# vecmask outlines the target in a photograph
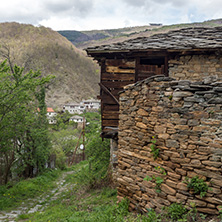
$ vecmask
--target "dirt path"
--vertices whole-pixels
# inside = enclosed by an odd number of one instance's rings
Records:
[[[66,183],[65,185],[65,177],[69,174],[71,174],[75,172],[73,171],[69,171],[63,173],[56,182],[56,188],[46,193],[44,193],[40,196],[33,199],[29,199],[24,202],[18,207],[16,209],[9,211],[0,211],[0,222],[14,222],[17,217],[22,214],[26,214],[33,213],[38,211],[39,212],[43,211],[50,203],[52,201],[57,199],[62,192],[68,190],[67,185],[70,189],[70,184]],[[73,186],[76,184],[72,184],[71,186]]]

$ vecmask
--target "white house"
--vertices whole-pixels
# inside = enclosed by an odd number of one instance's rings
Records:
[[[49,122],[49,124],[55,124],[56,123],[56,119],[54,118],[58,115],[57,114],[51,107],[47,107],[47,111],[46,115]],[[40,111],[39,107],[38,110],[37,108],[38,112]]]
[[[83,117],[76,115],[74,116],[73,116],[68,120],[71,121],[78,123],[83,123]]]
[[[65,104],[63,107],[63,112],[67,111],[72,114],[78,113],[76,114],[82,114],[84,112],[85,108],[86,107],[82,104],[75,103],[71,103],[69,104]]]
[[[80,103],[84,105],[86,110],[98,110],[100,107],[100,101],[98,100],[84,100]]]
[[[56,119],[55,118],[57,114],[52,108],[48,107],[47,108],[47,118],[49,122],[49,124],[55,124],[56,123]]]

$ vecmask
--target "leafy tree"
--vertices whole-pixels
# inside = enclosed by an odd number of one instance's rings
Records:
[[[62,129],[64,129],[64,130],[68,128],[69,124],[69,120],[72,115],[73,114],[68,113],[68,111],[64,111],[66,112],[57,113],[59,114],[55,117],[56,121],[56,124],[53,124],[52,129],[59,131]],[[77,127],[77,124],[76,125]]]
[[[56,164],[58,168],[63,169],[65,168],[67,160],[70,157],[72,157],[74,151],[78,141],[79,133],[80,135],[80,130],[76,129],[72,129],[74,128],[70,126],[72,125],[68,125],[67,128],[68,129],[60,128],[60,130],[52,131],[50,133],[50,139],[52,143],[52,148],[51,153],[56,155]]]
[[[35,167],[39,172],[43,169],[49,154],[50,145],[47,133],[47,125],[45,99],[45,91],[44,86],[49,82],[52,76],[42,77],[40,71],[32,72],[34,71],[30,71],[24,75],[24,69],[17,66],[12,67],[7,65],[7,60],[0,64],[0,155],[4,161],[4,183],[7,183],[9,175],[12,173],[12,167],[21,173],[19,174],[28,177],[33,176],[33,171]]]
[[[85,151],[88,164],[88,167],[87,167],[82,170],[81,171],[78,176],[80,180],[86,184],[91,188],[98,186],[101,186],[108,182],[108,169],[110,161],[110,146],[109,148],[110,141],[107,139],[102,140],[100,136],[101,131],[100,114],[98,113],[85,113],[86,121],[86,147]]]

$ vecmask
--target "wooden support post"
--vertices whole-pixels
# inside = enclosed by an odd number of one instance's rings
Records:
[[[84,115],[83,120],[83,128],[82,133],[83,131],[82,135],[83,133],[83,158],[81,159],[85,160],[85,120],[86,122],[85,117]]]
[[[69,164],[70,167],[73,163],[75,159],[77,150],[79,143],[80,140],[82,135],[83,131],[81,131],[77,144],[75,148],[75,150],[73,154],[72,158]]]

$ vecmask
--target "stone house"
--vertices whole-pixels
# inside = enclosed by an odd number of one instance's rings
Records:
[[[119,93],[125,86],[147,78],[154,75],[162,75],[173,77],[178,80],[183,79],[187,79],[197,81],[210,76],[214,77],[218,77],[222,75],[221,56],[220,57],[222,44],[221,39],[222,31],[222,27],[210,28],[197,27],[172,31],[162,34],[157,34],[150,37],[141,37],[136,39],[132,39],[121,43],[117,43],[110,45],[105,45],[88,48],[86,50],[88,54],[98,61],[101,67],[100,97],[101,101],[102,123],[102,135],[105,137],[112,137],[109,132],[118,127],[118,122],[119,118],[118,114],[119,106]]]
[[[142,37],[119,43],[88,48],[87,53],[98,61],[101,67],[100,97],[101,101],[102,125],[102,137],[111,138],[111,159],[117,167],[114,171],[114,178],[116,178],[119,198],[125,197],[129,198],[131,210],[138,209],[146,212],[148,207],[160,210],[162,206],[168,206],[174,202],[179,202],[188,206],[192,202],[196,204],[198,211],[211,214],[218,214],[219,207],[222,203],[221,199],[222,183],[221,153],[222,141],[222,134],[221,129],[222,113],[222,27],[208,28],[196,27],[172,31],[162,34],[158,34],[148,37]],[[195,176],[202,178],[211,188],[205,197],[190,192],[184,182],[185,177],[191,178]],[[159,156],[154,160],[150,144],[152,144],[152,136],[156,141],[156,146],[159,151]],[[155,178],[160,177],[165,181],[158,187],[160,193],[156,192]],[[146,176],[150,177],[151,181],[143,181]]]

